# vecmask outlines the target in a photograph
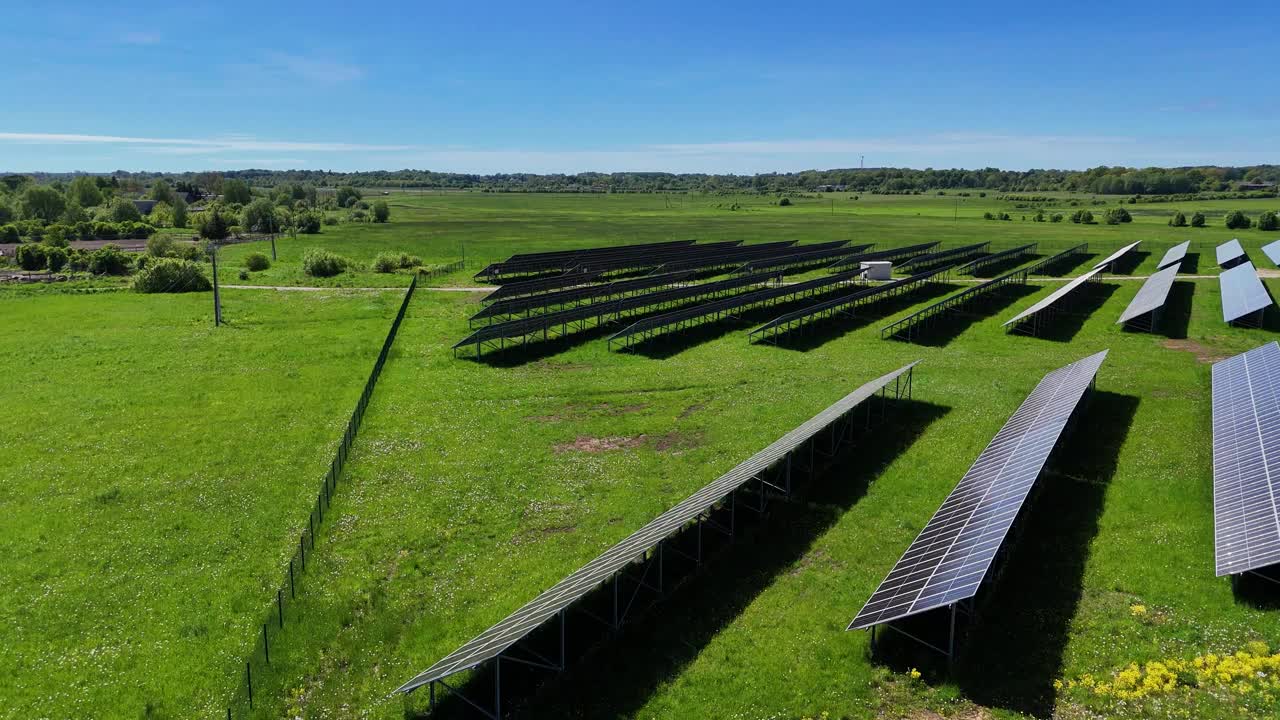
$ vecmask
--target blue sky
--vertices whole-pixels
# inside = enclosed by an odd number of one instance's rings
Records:
[[[557,172],[647,170],[744,173],[856,166],[864,154],[867,166],[1006,168],[1280,163],[1280,96],[1274,39],[1280,36],[1280,4],[1273,2],[1201,3],[861,3],[554,3],[550,2],[241,4],[225,0],[217,3],[15,3],[5,9],[0,39],[8,60],[0,79],[0,169],[11,171],[205,170],[254,167],[346,170],[415,168],[463,172]]]

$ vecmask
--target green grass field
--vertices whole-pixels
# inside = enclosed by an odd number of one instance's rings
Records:
[[[1123,332],[1113,323],[1142,283],[1112,278],[1090,296],[1086,316],[1062,318],[1056,339],[1006,335],[999,324],[1049,291],[1045,284],[1000,300],[943,343],[920,345],[879,339],[879,327],[932,300],[924,295],[872,308],[859,320],[839,322],[800,348],[747,344],[748,322],[729,322],[670,338],[649,354],[610,353],[598,332],[491,365],[452,358],[479,295],[418,290],[368,414],[291,625],[272,649],[272,670],[255,681],[261,717],[406,717],[426,702],[389,696],[392,689],[643,524],[862,383],[918,358],[914,401],[892,414],[792,503],[780,504],[708,570],[527,705],[534,717],[924,717],[984,710],[997,716],[1266,718],[1280,711],[1277,692],[1208,686],[1131,701],[1089,689],[1134,662],[1185,660],[1280,639],[1279,595],[1239,596],[1213,575],[1209,362],[1272,340],[1274,331],[1227,328],[1221,321],[1216,279],[1179,284],[1174,338]],[[208,328],[208,294],[168,298],[23,292],[0,296],[5,316],[22,317],[22,331],[5,334],[16,434],[5,433],[4,475],[23,478],[0,495],[19,532],[5,534],[5,572],[20,579],[1,607],[16,636],[2,651],[8,714],[111,717],[215,715],[229,695],[329,454],[398,301],[398,293],[286,293],[228,290],[229,329]],[[936,239],[948,246],[990,240],[994,250],[1037,241],[1042,255],[1086,241],[1096,256],[1143,239],[1134,275],[1146,274],[1170,245],[1191,238],[1199,273],[1216,274],[1211,247],[1239,235],[1262,268],[1265,232],[1167,228],[1171,205],[1131,206],[1136,222],[1115,227],[981,220],[995,201],[931,196],[837,196],[777,207],[771,199],[649,195],[547,196],[454,193],[393,196],[391,224],[327,227],[321,235],[280,242],[280,262],[249,283],[313,285],[296,265],[303,248],[323,245],[365,264],[382,250],[407,251],[431,263],[453,261],[466,241],[469,269],[432,283],[468,286],[480,265],[515,252],[675,238],[819,241],[846,237],[892,245]],[[1110,347],[1088,416],[1062,449],[953,675],[923,654],[872,662],[866,634],[843,629],[977,455],[1045,372]],[[360,271],[334,281],[347,286],[406,284],[409,277]],[[225,248],[223,282],[236,283],[236,259],[259,246]],[[1267,202],[1230,201],[1227,208],[1269,209]]]
[[[41,290],[0,290],[0,311],[6,319],[0,350],[5,368],[5,430],[0,436],[0,513],[5,518],[0,543],[5,590],[0,596],[0,717],[208,717],[222,712],[231,676],[252,644],[252,632],[296,537],[399,299],[398,293],[293,293],[229,291],[225,294],[226,327],[214,329],[209,294],[167,296],[112,292],[72,294]]]

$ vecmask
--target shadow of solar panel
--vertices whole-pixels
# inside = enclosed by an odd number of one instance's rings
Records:
[[[398,688],[396,692],[407,693],[441,679],[494,659],[545,622],[550,620],[649,551],[768,469],[786,458],[793,451],[902,376],[911,372],[917,361],[863,385],[676,505],[537,597]]]
[[[1092,279],[1101,272],[1102,268],[1100,266],[1082,275],[1075,278],[1058,289],[1045,298],[1039,301],[1004,323],[1003,326],[1010,326],[1022,321],[1048,308]]]
[[[909,268],[926,268],[945,262],[954,262],[964,258],[981,252],[991,244],[988,242],[974,244],[925,254],[917,255],[902,262],[897,269],[905,271]]]
[[[950,605],[974,596],[1035,482],[1107,354],[1105,350],[1047,374],[988,445],[853,620],[848,629],[862,629]]]
[[[1222,306],[1224,321],[1229,323],[1239,320],[1257,312],[1263,311],[1272,304],[1272,299],[1259,277],[1252,263],[1247,261],[1230,269],[1222,271],[1219,276]]]
[[[1217,576],[1238,574],[1280,563],[1280,446],[1280,345],[1272,342],[1213,365],[1212,379],[1215,547]]]
[[[1216,260],[1219,266],[1224,266],[1232,261],[1244,256],[1245,252],[1238,239],[1234,239],[1217,246],[1215,249]]]
[[[894,260],[915,255],[919,255],[928,252],[931,248],[936,247],[940,242],[934,242],[924,243],[896,248],[892,248],[866,253],[855,254],[844,258],[828,267],[833,272],[850,264],[878,260]]]
[[[1163,307],[1167,300],[1171,288],[1179,269],[1177,265],[1172,265],[1151,275],[1145,282],[1116,323],[1120,324],[1129,322],[1140,316],[1154,312]]]
[[[1158,269],[1163,269],[1171,265],[1180,265],[1185,258],[1191,241],[1186,241],[1170,248],[1165,254],[1159,262],[1157,266]]]
[[[955,268],[957,274],[970,274],[982,267],[1001,263],[1030,253],[1034,253],[1037,247],[1037,243],[1030,243],[1007,250],[991,254],[968,262]]]
[[[1093,267],[1096,269],[1101,269],[1106,267],[1118,260],[1139,245],[1141,241],[1137,241],[1119,249]]]
[[[597,281],[602,273],[598,272],[583,272],[571,270],[561,275],[504,284],[483,298],[482,302],[494,302],[505,299],[535,295],[555,290],[587,284]]]

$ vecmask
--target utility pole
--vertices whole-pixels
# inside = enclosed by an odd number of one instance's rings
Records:
[[[222,322],[217,262],[217,241],[212,241],[210,246],[211,250],[212,269],[215,318],[215,327],[220,326]]]

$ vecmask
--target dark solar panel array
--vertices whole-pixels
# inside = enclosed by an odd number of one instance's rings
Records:
[[[583,260],[610,257],[614,258],[669,251],[679,248],[693,246],[695,241],[691,240],[681,240],[653,243],[610,246],[603,247],[516,255],[504,261],[490,264],[475,275],[477,279],[496,279],[504,275],[544,273],[567,270],[578,266]]]
[[[649,289],[687,280],[694,276],[694,270],[646,275],[641,277],[595,285],[586,285],[548,293],[503,299],[493,303],[471,317],[472,322],[498,317],[511,316],[557,307],[619,296],[641,290]]]
[[[890,337],[911,337],[915,327],[947,312],[963,306],[1001,287],[1015,283],[1026,284],[1029,274],[1026,269],[1020,269],[1002,275],[956,293],[882,328],[880,333],[882,339]]]
[[[583,272],[575,270],[571,270],[565,274],[523,281],[508,283],[500,286],[482,299],[482,302],[494,302],[502,299],[534,295],[564,288],[592,283],[599,279],[601,272]]]
[[[1180,266],[1174,264],[1156,272],[1149,277],[1118,320],[1118,324],[1130,322],[1141,316],[1157,311],[1164,306]]]
[[[910,268],[929,268],[941,263],[953,263],[963,258],[983,252],[991,243],[984,242],[915,256],[899,264],[897,269],[904,271]]]
[[[954,270],[959,274],[971,274],[976,272],[979,268],[1005,262],[1011,259],[1034,253],[1037,247],[1037,243],[1031,243],[978,258],[959,266]]]
[[[599,255],[615,254],[621,252],[645,252],[658,249],[666,249],[682,246],[691,246],[695,244],[696,240],[677,240],[648,243],[604,246],[593,248],[513,254],[505,261],[515,263],[568,258],[579,259]]]
[[[701,257],[734,250],[741,247],[741,241],[723,241],[670,249],[661,249],[645,253],[630,254],[613,257],[605,256],[585,259],[576,267],[587,270],[618,271],[658,267],[667,262],[689,258]]]
[[[1141,241],[1137,241],[1119,249],[1106,258],[1095,265],[1094,269],[1102,269],[1108,267],[1135,248],[1139,245]]]
[[[743,263],[753,259],[777,256],[796,252],[796,241],[780,241],[768,243],[745,245],[713,253],[693,254],[685,258],[667,261],[657,268],[657,272],[689,270],[707,271],[717,269],[735,269]]]
[[[1215,249],[1217,264],[1222,266],[1245,255],[1245,252],[1238,239],[1234,239],[1217,246]]]
[[[829,269],[834,272],[842,271],[844,266],[865,261],[872,261],[895,260],[902,258],[926,253],[932,248],[938,246],[938,242],[925,243],[858,254],[846,257],[831,265]]]
[[[717,319],[730,312],[756,307],[786,299],[795,299],[829,293],[855,283],[865,270],[861,268],[793,284],[776,286],[741,294],[722,300],[697,305],[641,319],[607,339],[611,349],[615,342],[628,348],[635,339],[647,339],[666,330],[679,329],[694,320],[710,318]]]
[[[1088,252],[1088,243],[1083,243],[1036,262],[1024,269],[1032,276],[1039,273],[1045,269],[1076,255],[1083,254]]]
[[[1222,271],[1219,276],[1221,298],[1224,321],[1230,323],[1247,317],[1254,313],[1263,311],[1272,304],[1272,300],[1266,288],[1258,276],[1252,263],[1247,261],[1230,269]]]
[[[1176,265],[1180,266],[1186,255],[1191,241],[1186,241],[1170,248],[1161,259],[1158,265],[1158,269],[1163,269],[1171,265]]]
[[[1262,247],[1261,249],[1264,254],[1271,260],[1273,264],[1280,266],[1280,240],[1277,240]]]
[[[742,266],[738,272],[746,272],[767,269],[784,269],[806,267],[825,263],[833,259],[856,253],[860,253],[868,249],[872,245],[865,244],[846,247],[840,247],[818,250],[811,250],[806,246],[798,246],[794,249],[801,252],[753,261]]]
[[[1213,454],[1216,575],[1240,574],[1280,563],[1280,437],[1280,344],[1270,343],[1214,364],[1212,371]]]
[[[869,287],[823,301],[782,315],[748,332],[749,341],[771,337],[790,331],[820,318],[850,311],[855,306],[874,301],[881,297],[912,289],[949,270],[949,265],[894,281]]]
[[[1014,325],[1050,307],[1066,296],[1097,276],[1102,270],[1101,264],[1088,272],[1071,280],[1045,298],[1034,304],[1003,324],[1003,326]]]
[[[398,688],[396,692],[407,693],[441,679],[497,658],[523,638],[639,559],[664,540],[674,535],[770,468],[787,458],[791,453],[913,368],[916,363],[912,363],[862,386],[676,505],[540,595]]]
[[[665,305],[724,294],[766,282],[777,277],[776,273],[769,272],[735,277],[723,280],[667,289],[601,302],[587,304],[572,308],[493,324],[477,329],[454,345],[454,349],[498,340],[520,338],[542,334],[546,335],[550,330],[588,322],[592,320],[602,321],[640,309]]]
[[[1107,354],[1105,350],[1047,374],[981,454],[853,620],[849,629],[862,629],[953,604],[974,596],[1079,402],[1088,389]]]

